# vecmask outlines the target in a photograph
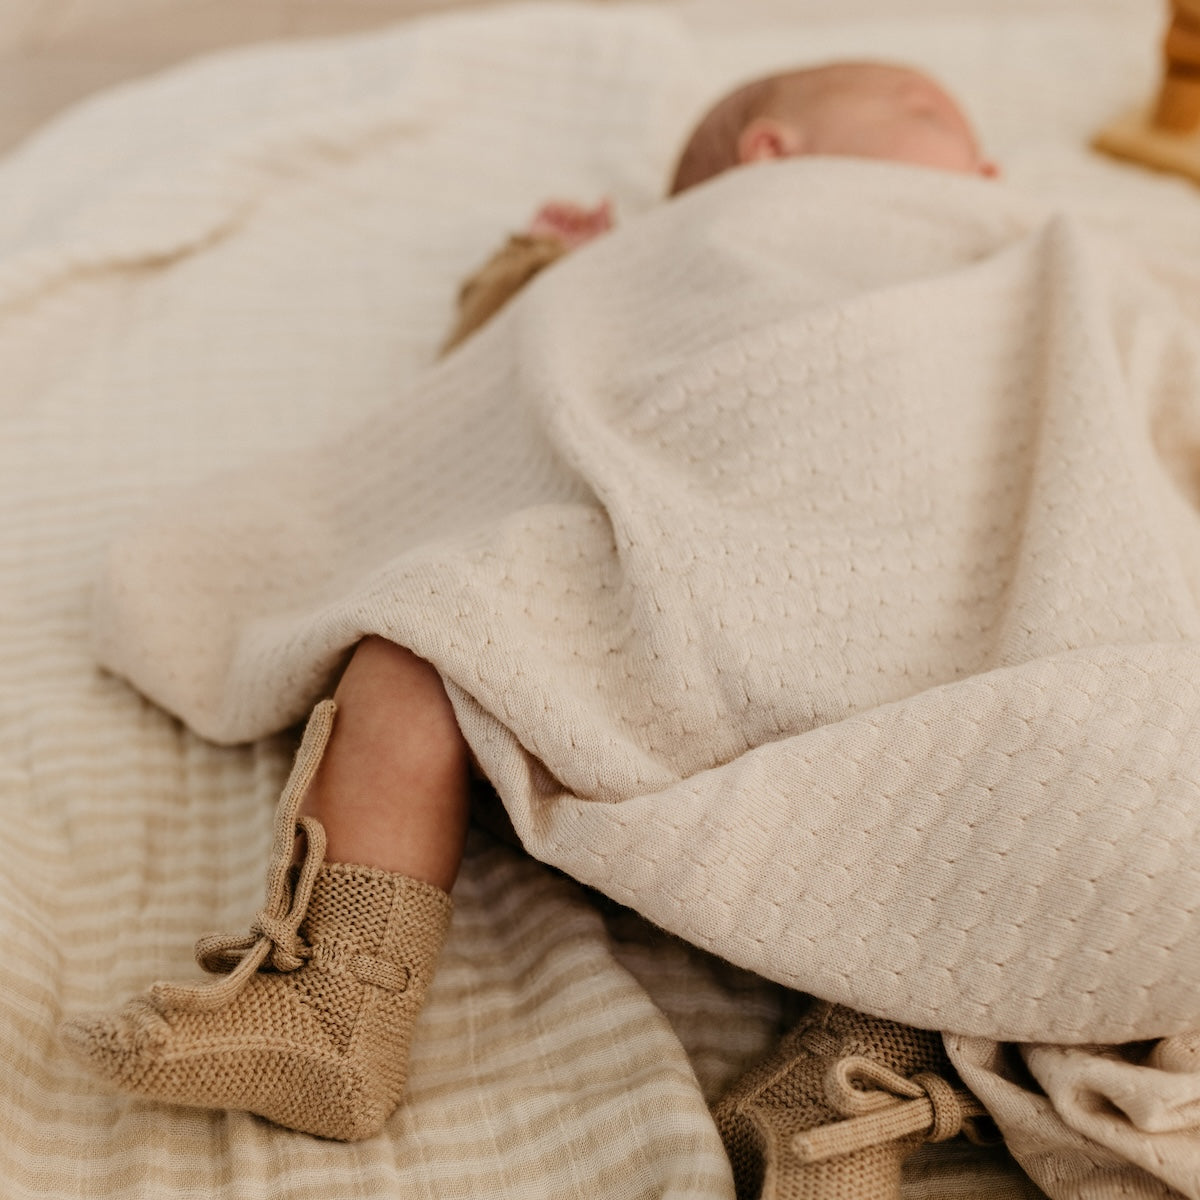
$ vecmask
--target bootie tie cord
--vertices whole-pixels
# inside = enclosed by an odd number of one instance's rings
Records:
[[[850,1054],[831,1063],[824,1080],[825,1096],[830,1105],[848,1119],[794,1134],[791,1141],[792,1152],[801,1163],[814,1163],[918,1134],[934,1143],[957,1135],[971,1119],[987,1116],[987,1111],[970,1092],[954,1087],[934,1072],[918,1072],[909,1079],[870,1058]],[[867,1090],[855,1085],[855,1080],[874,1085]]]
[[[325,858],[325,831],[317,819],[298,816],[301,804],[321,762],[332,731],[336,705],[333,700],[324,700],[313,709],[277,808],[265,903],[246,935],[230,934],[207,935],[196,942],[196,959],[205,970],[226,976],[218,982],[196,984],[154,983],[150,993],[153,1001],[184,1011],[211,1011],[228,1005],[242,990],[250,978],[264,966],[281,973],[297,970],[311,958],[311,947],[299,936],[299,928],[308,909],[314,884]],[[303,850],[295,871],[295,842],[297,831],[303,835]]]

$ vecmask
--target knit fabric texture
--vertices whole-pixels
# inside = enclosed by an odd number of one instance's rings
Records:
[[[205,937],[197,944],[197,958],[205,968],[228,976],[211,987],[159,983],[114,1014],[78,1017],[64,1027],[64,1037],[73,1054],[121,1090],[176,1104],[250,1111],[292,1129],[340,1140],[360,1140],[378,1132],[403,1095],[413,1023],[423,1004],[450,919],[451,897],[432,884],[372,868],[337,863],[320,866],[323,837],[310,817],[299,822],[308,842],[302,864],[288,868],[297,809],[331,730],[333,705],[327,702],[315,710],[282,799],[269,875],[267,902],[249,938]]]
[[[768,1058],[738,1081],[713,1109],[734,1170],[738,1200],[882,1200],[899,1200],[902,1162],[925,1140],[942,1141],[961,1132],[964,1117],[978,1117],[984,1111],[961,1086],[937,1033],[916,1029],[818,1001]]]
[[[565,244],[556,238],[514,235],[481,266],[464,281],[459,290],[456,321],[443,346],[443,353],[448,352],[483,325],[526,285],[545,269],[568,253]]]
[[[1200,883],[1189,857],[1164,850],[1200,834],[1200,526],[1188,504],[1186,397],[1200,387],[1200,344],[1171,299],[1122,247],[987,181],[881,163],[810,159],[737,170],[652,211],[557,263],[399,400],[310,451],[264,461],[167,505],[114,546],[97,591],[97,644],[106,664],[210,738],[240,741],[285,725],[305,711],[365,632],[404,644],[440,670],[465,735],[529,851],[683,937],[784,985],[908,1024],[1010,1040],[1116,1042],[1183,1032],[1195,1022],[1193,981],[1200,986]]]
[[[317,878],[303,932],[313,951],[310,961],[292,973],[257,972],[229,1006],[212,1011],[186,1009],[150,994],[130,1000],[117,1014],[78,1018],[67,1027],[68,1045],[98,1074],[122,1090],[166,1102],[200,1107],[248,1110],[286,1127],[328,1138],[353,1141],[377,1134],[403,1095],[413,1023],[422,1006],[449,920],[449,897],[431,884],[370,869],[337,864],[324,868]]]

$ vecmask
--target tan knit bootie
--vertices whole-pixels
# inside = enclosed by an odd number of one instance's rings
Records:
[[[431,884],[371,868],[323,863],[325,833],[317,820],[296,815],[331,733],[335,705],[326,700],[314,710],[278,809],[266,901],[248,936],[209,936],[197,942],[196,957],[205,970],[226,976],[213,984],[158,983],[113,1014],[80,1018],[65,1025],[62,1036],[74,1055],[121,1090],[177,1104],[251,1111],[289,1128],[338,1140],[359,1140],[378,1132],[400,1099],[406,1081],[409,1040],[450,921],[451,897]],[[304,835],[304,855],[297,868],[292,863],[297,829]]]
[[[958,1083],[939,1034],[872,1017],[826,1002],[817,1002],[769,1058],[738,1080],[713,1111],[733,1167],[739,1200],[881,1200],[899,1200],[902,1162],[923,1142],[945,1140],[964,1130],[964,1123],[986,1112]]]

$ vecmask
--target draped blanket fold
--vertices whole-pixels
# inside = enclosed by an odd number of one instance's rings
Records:
[[[96,642],[104,663],[211,739],[251,740],[302,718],[361,636],[376,632],[412,648],[440,669],[469,742],[531,852],[706,949],[787,985],[914,1025],[1003,1040],[1118,1043],[1195,1027],[1200,976],[1200,530],[1195,509],[1200,428],[1200,339],[1165,289],[1125,251],[1068,218],[1042,214],[995,183],[888,164],[812,159],[738,171],[653,210],[555,266],[457,353],[414,379],[396,379],[394,403],[324,444],[209,482],[158,512],[114,545],[96,593]]]

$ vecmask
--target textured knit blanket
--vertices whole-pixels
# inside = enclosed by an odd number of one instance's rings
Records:
[[[396,390],[395,402],[340,438],[212,483],[116,546],[99,597],[99,642],[105,663],[210,739],[255,739],[303,716],[360,636],[379,633],[413,649],[442,672],[468,740],[529,851],[700,946],[781,983],[909,1023],[1008,1040],[1122,1042],[1184,1031],[1200,1019],[1200,882],[1191,851],[1200,838],[1200,537],[1189,472],[1200,405],[1200,337],[1121,252],[1067,219],[1034,220],[996,184],[890,165],[819,159],[738,173],[651,212],[550,272],[464,352]]]
[[[1055,1198],[1200,1196],[1194,945],[1194,698],[1195,192],[1085,153],[1093,128],[1149,89],[1157,21],[1140,0],[1016,0],[1000,9],[943,0],[762,1],[705,30],[648,8],[541,5],[430,21],[361,38],[231,53],[96,99],[0,162],[0,792],[3,805],[0,1164],[6,1198],[494,1196],[731,1199],[733,1182],[705,1104],[770,1047],[792,1010],[788,984],[936,1029],[1026,1170]],[[354,639],[377,628],[438,662],[479,760],[499,786],[534,859],[475,835],[456,889],[456,919],[413,1049],[409,1094],[380,1139],[336,1147],[237,1114],[185,1110],[116,1095],[82,1074],[57,1043],[59,1020],[189,973],[197,934],[246,929],[261,901],[272,811],[292,750],[281,730],[326,689]],[[732,176],[671,206],[657,203],[681,137],[706,103],[739,79],[780,65],[851,55],[916,61],[962,94],[1006,172],[1003,186],[867,163],[798,163]],[[613,195],[620,231],[554,268],[477,340],[432,368],[459,280],[550,195],[591,201]],[[912,1166],[907,1195],[1014,1196],[1013,1176],[982,1155],[956,1194],[945,1172],[968,1153],[942,1145]],[[197,731],[95,664],[103,657]],[[571,875],[640,910],[603,904]]]

